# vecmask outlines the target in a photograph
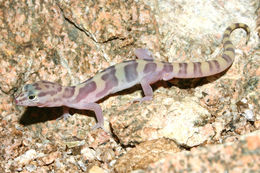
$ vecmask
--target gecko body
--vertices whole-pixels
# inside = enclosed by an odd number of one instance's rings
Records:
[[[222,72],[230,67],[234,60],[235,54],[234,47],[230,39],[230,35],[232,31],[238,28],[244,29],[247,33],[247,42],[249,38],[249,29],[247,25],[239,23],[237,23],[228,27],[225,31],[223,37],[223,44],[224,50],[222,56],[219,56],[213,60],[201,62],[192,62],[174,63],[155,61],[149,51],[145,49],[136,49],[135,54],[138,59],[126,61],[112,66],[98,73],[93,77],[75,86],[61,86],[60,84],[47,81],[41,81],[31,84],[24,85],[22,92],[15,99],[16,105],[27,106],[50,107],[65,106],[70,108],[91,110],[95,112],[97,119],[97,124],[92,128],[103,128],[104,121],[101,107],[96,102],[108,95],[131,87],[140,83],[145,97],[135,100],[142,102],[142,101],[151,100],[153,96],[153,91],[150,85],[160,80],[170,80],[174,78],[196,78],[214,75]],[[65,115],[68,115],[68,110],[65,110]]]

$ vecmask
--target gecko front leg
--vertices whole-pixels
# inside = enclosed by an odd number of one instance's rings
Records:
[[[57,117],[57,120],[61,120],[62,119],[66,120],[72,116],[69,112],[69,108],[65,106],[62,107],[63,111],[62,117],[61,115],[58,119]]]
[[[96,116],[97,122],[91,129],[94,130],[98,128],[100,128],[104,129],[104,122],[102,110],[99,104],[95,103],[89,103],[85,105],[84,104],[85,109],[86,109],[90,110],[94,112]]]
[[[94,130],[98,128],[103,128],[101,129],[105,130],[104,127],[104,122],[102,110],[99,104],[95,103],[88,103],[84,104],[79,105],[81,106],[76,106],[73,108],[88,110],[90,110],[94,112],[96,116],[97,122],[91,129],[92,130]]]

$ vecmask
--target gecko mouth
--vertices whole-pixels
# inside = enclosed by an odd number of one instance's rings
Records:
[[[16,105],[23,106],[24,101],[28,100],[25,98],[20,98],[18,95],[14,100]]]
[[[16,105],[20,105],[20,100],[19,102],[18,97],[15,97],[14,100]]]

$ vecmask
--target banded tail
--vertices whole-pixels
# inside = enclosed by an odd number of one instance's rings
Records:
[[[223,37],[223,44],[224,50],[222,56],[218,56],[218,57],[212,60],[201,62],[180,63],[173,63],[173,73],[174,75],[170,77],[173,78],[195,78],[209,76],[217,74],[222,72],[229,68],[232,64],[234,60],[235,54],[234,46],[230,40],[230,36],[232,32],[236,29],[241,28],[245,30],[247,34],[247,39],[246,43],[247,43],[250,37],[250,31],[249,27],[245,24],[239,23],[234,23],[225,30]]]

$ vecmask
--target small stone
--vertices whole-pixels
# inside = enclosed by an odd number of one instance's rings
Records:
[[[105,171],[101,168],[97,166],[93,166],[93,167],[89,169],[89,173],[105,173]]]
[[[54,152],[52,153],[51,153],[45,157],[42,158],[43,162],[47,165],[51,164],[52,163],[57,159],[60,154],[58,152]]]
[[[15,158],[14,160],[18,162],[18,164],[25,165],[29,163],[31,163],[29,162],[39,157],[41,157],[45,154],[41,153],[37,153],[34,149],[31,149],[27,151],[22,155],[19,155],[21,156]]]
[[[96,151],[87,147],[85,149],[84,147],[81,151],[82,157],[83,155],[84,160],[89,160],[90,161],[95,159],[97,154],[96,155]]]

